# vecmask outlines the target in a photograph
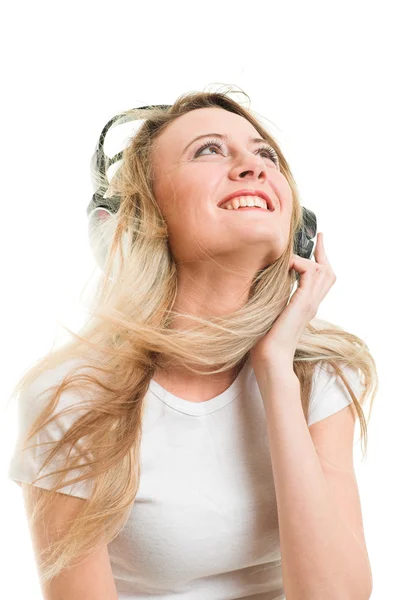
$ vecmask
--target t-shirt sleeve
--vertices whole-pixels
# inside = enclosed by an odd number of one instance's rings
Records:
[[[313,378],[308,416],[308,426],[329,416],[335,413],[349,405],[353,402],[351,397],[340,377],[335,372],[332,366],[327,363],[322,364],[318,363],[313,374]],[[357,372],[349,367],[342,367],[343,372],[358,400],[364,388],[361,379]]]
[[[32,383],[19,394],[17,406],[17,437],[13,453],[9,464],[8,477],[20,485],[20,482],[32,483],[36,478],[67,466],[67,458],[70,445],[62,448],[62,454],[57,453],[44,469],[40,468],[55,445],[46,443],[59,441],[66,431],[73,427],[75,421],[82,416],[89,405],[83,391],[80,393],[74,390],[64,390],[61,395],[52,415],[58,414],[67,407],[80,406],[71,413],[60,415],[44,427],[33,437],[26,442],[25,438],[27,433],[34,421],[49,402],[50,398],[55,391],[47,389],[61,383],[64,377],[71,372],[71,366],[76,365],[75,360],[66,362],[54,369],[44,372]],[[87,499],[91,496],[91,480],[89,479],[61,487],[58,492]],[[59,474],[44,477],[33,484],[36,486],[47,489],[54,487]],[[67,480],[80,476],[86,471],[78,467],[66,473]],[[79,455],[77,448],[81,451],[82,445],[81,440],[72,448],[70,456],[74,457]],[[78,465],[83,465],[84,461],[81,456]],[[23,441],[28,448],[22,449]],[[46,444],[33,447],[34,444]]]

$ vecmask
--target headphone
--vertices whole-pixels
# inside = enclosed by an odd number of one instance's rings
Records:
[[[120,197],[116,195],[108,197],[104,196],[110,184],[107,173],[108,168],[116,162],[122,159],[123,151],[118,152],[111,158],[104,153],[104,143],[106,135],[110,128],[131,121],[145,118],[141,116],[134,116],[130,110],[118,114],[108,121],[101,133],[91,160],[91,174],[94,193],[87,208],[89,241],[95,260],[100,269],[104,271],[105,260],[107,249],[105,245],[95,245],[95,232],[98,224],[107,220],[109,216],[117,212],[120,205]],[[310,259],[314,252],[316,244],[315,238],[317,233],[317,221],[315,213],[302,206],[302,225],[295,235],[294,252],[301,257]],[[168,109],[173,105],[152,105],[139,107],[134,110],[148,110],[154,108]],[[299,279],[300,275],[297,271],[295,279]]]

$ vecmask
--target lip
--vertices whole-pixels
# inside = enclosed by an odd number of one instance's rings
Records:
[[[243,189],[236,191],[231,194],[227,196],[218,203],[218,208],[225,202],[238,196],[257,196],[265,200],[267,204],[267,206],[270,211],[274,211],[275,207],[274,203],[270,197],[262,190],[246,189]]]

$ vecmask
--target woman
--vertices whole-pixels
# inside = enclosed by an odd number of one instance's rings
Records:
[[[18,441],[8,475],[22,484],[41,581],[48,598],[85,594],[86,599],[136,598],[271,599],[314,597],[369,597],[372,581],[352,460],[352,435],[358,414],[365,442],[366,424],[362,407],[369,395],[375,398],[377,378],[375,363],[362,339],[316,317],[318,306],[336,280],[319,233],[314,261],[295,255],[294,238],[302,223],[302,210],[294,178],[277,142],[249,110],[222,92],[184,93],[169,110],[153,108],[124,151],[122,165],[111,183],[111,191],[122,199],[118,212],[98,228],[108,245],[105,269],[92,309],[93,317],[69,343],[43,358],[19,381],[21,418]],[[37,444],[54,443],[42,468],[46,446],[23,450],[28,438]],[[297,272],[301,282],[291,298]]]

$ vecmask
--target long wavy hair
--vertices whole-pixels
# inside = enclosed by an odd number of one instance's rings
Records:
[[[53,349],[33,364],[14,387],[11,397],[26,389],[39,375],[69,361],[70,368],[61,382],[50,390],[49,400],[24,438],[24,447],[49,422],[62,394],[75,391],[77,398],[90,398],[84,413],[79,415],[80,402],[76,402],[74,423],[54,445],[42,468],[56,456],[64,456],[63,468],[52,472],[58,482],[36,504],[30,520],[32,525],[44,514],[61,487],[90,479],[92,492],[82,510],[42,554],[41,577],[45,584],[76,559],[91,553],[100,542],[111,542],[125,525],[137,494],[140,476],[140,449],[145,398],[152,377],[163,356],[195,373],[221,373],[242,364],[257,341],[266,334],[287,304],[295,282],[295,272],[289,270],[289,259],[295,251],[295,233],[302,225],[302,210],[295,181],[278,143],[247,105],[231,98],[232,94],[239,93],[249,100],[248,94],[228,88],[224,91],[189,92],[181,95],[169,109],[132,110],[143,122],[124,150],[121,165],[110,183],[110,191],[121,196],[119,211],[103,224],[99,224],[98,239],[107,242],[106,262],[88,307],[89,316],[77,334],[62,325],[72,337],[60,347]],[[255,274],[245,305],[234,312],[223,316],[204,318],[173,311],[177,290],[177,269],[169,247],[167,226],[153,192],[154,172],[151,158],[158,136],[176,119],[190,111],[206,107],[218,107],[245,117],[276,151],[281,171],[290,185],[293,195],[293,207],[287,248],[278,259]],[[329,322],[315,318],[305,327],[294,356],[294,370],[301,384],[301,400],[305,419],[308,413],[313,372],[318,362],[329,363],[342,380],[352,399],[361,425],[364,458],[367,441],[367,424],[363,410],[367,397],[371,399],[370,417],[378,382],[376,366],[367,346],[359,337]],[[364,390],[358,399],[342,371],[343,367],[349,367],[362,375]],[[193,324],[183,330],[170,327],[174,316],[187,319]],[[78,476],[66,478],[80,464]],[[35,479],[34,484],[47,474]]]

